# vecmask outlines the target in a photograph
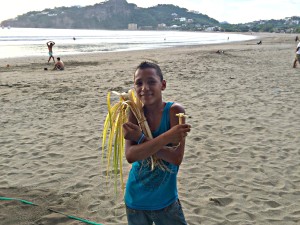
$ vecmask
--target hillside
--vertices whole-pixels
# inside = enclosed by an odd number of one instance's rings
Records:
[[[134,4],[129,3],[125,0],[108,0],[108,1],[85,7],[76,6],[70,7],[60,7],[52,9],[46,9],[42,11],[32,11],[12,19],[6,20],[1,23],[2,27],[46,28],[84,29],[105,29],[109,30],[124,29],[128,29],[128,24],[137,24],[136,29],[175,29],[179,30],[210,31],[239,32],[270,32],[293,33],[300,33],[300,17],[290,17],[279,20],[263,20],[242,24],[230,24],[226,22],[219,23],[218,21],[208,16],[195,11],[189,11],[188,9],[168,4],[160,4],[156,6],[148,8],[141,8]]]
[[[249,23],[232,25],[233,24],[223,24],[222,27],[225,31],[232,32],[266,32],[287,33],[300,33],[300,17],[292,16],[294,17],[288,17],[283,19],[275,20],[274,19],[270,20],[262,20],[250,22]]]
[[[184,29],[189,29],[219,25],[218,21],[200,13],[196,12],[191,12],[184,8],[172,5],[160,5],[149,8],[140,8],[133,4],[127,3],[127,0],[110,0],[105,2],[96,4],[92,6],[80,7],[76,6],[70,7],[62,7],[51,9],[46,9],[42,11],[32,11],[14,18],[2,22],[1,26],[21,27],[40,28],[61,28],[84,29],[127,29],[129,23],[135,23],[140,28],[157,29],[158,24],[165,24],[165,27],[175,26],[176,27],[181,27]]]

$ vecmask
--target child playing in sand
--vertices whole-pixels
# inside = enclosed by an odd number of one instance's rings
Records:
[[[124,136],[126,140],[125,149],[126,160],[132,165],[126,185],[125,200],[128,225],[152,225],[153,221],[157,225],[163,225],[167,224],[178,225],[187,225],[178,196],[177,187],[177,174],[184,155],[185,142],[185,138],[190,130],[190,125],[186,124],[179,124],[177,114],[185,112],[184,108],[179,104],[172,102],[164,102],[162,99],[162,92],[166,87],[166,82],[163,77],[160,67],[156,64],[149,62],[143,62],[137,68],[134,75],[134,86],[138,97],[142,102],[144,106],[144,113],[153,135],[153,140],[145,137],[138,125],[137,121],[131,111],[129,114],[128,122],[123,124]],[[163,163],[164,168],[157,166],[152,170],[149,156],[154,156]],[[172,144],[176,146],[172,148],[166,146]]]
[[[53,54],[53,50],[52,49],[55,44],[55,42],[51,41],[49,41],[46,43],[48,48],[49,53],[49,57],[48,62],[49,63],[51,58],[52,58],[54,63],[55,63],[55,60]]]

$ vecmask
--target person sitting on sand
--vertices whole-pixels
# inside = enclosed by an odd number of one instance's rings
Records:
[[[296,49],[296,56],[293,63],[293,68],[296,68],[297,62],[297,60],[300,64],[300,42],[299,42]]]
[[[56,62],[54,67],[53,70],[64,70],[64,65],[63,61],[61,61],[60,57],[57,57],[57,62]]]
[[[54,63],[55,63],[55,59],[54,59],[52,47],[55,45],[55,42],[51,41],[49,41],[46,43],[49,51],[49,56],[48,63],[49,63],[51,58],[52,58]]]

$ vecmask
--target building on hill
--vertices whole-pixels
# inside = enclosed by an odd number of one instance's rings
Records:
[[[138,28],[141,30],[153,30],[153,26],[142,26]]]
[[[137,30],[137,24],[131,23],[129,24],[128,25],[128,30]]]
[[[162,23],[160,24],[158,24],[157,28],[161,30],[164,29],[168,28],[167,27],[166,24]]]

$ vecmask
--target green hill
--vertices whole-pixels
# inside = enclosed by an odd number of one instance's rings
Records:
[[[32,11],[12,19],[6,20],[1,23],[2,26],[37,28],[61,28],[84,29],[127,29],[129,23],[135,23],[140,28],[146,27],[151,29],[157,29],[158,24],[166,24],[166,26],[171,26],[176,25],[182,27],[182,29],[190,29],[198,27],[219,25],[218,21],[200,13],[192,12],[188,11],[187,9],[172,5],[160,5],[149,8],[142,8],[138,7],[134,4],[130,4],[125,0],[111,0],[91,6],[81,7],[76,6],[70,7],[62,7],[51,9],[46,9],[42,11]]]
[[[83,29],[106,29],[110,30],[117,29],[127,29],[129,23],[137,24],[137,29],[166,29],[189,30],[194,30],[199,31],[203,30],[212,31],[239,32],[271,32],[300,33],[300,17],[291,17],[279,20],[263,20],[242,24],[238,24],[220,23],[216,20],[206,15],[180,7],[168,4],[160,4],[154,7],[146,8],[137,7],[137,5],[128,3],[126,0],[110,0],[90,6],[82,7],[78,6],[68,7],[60,7],[52,9],[46,9],[42,11],[32,11],[12,19],[6,20],[1,23],[1,26],[8,27],[45,28]]]

